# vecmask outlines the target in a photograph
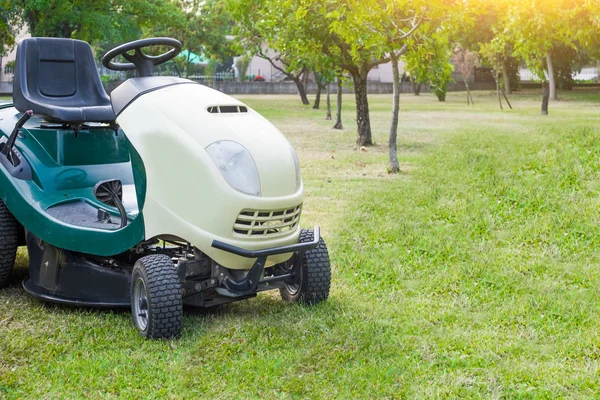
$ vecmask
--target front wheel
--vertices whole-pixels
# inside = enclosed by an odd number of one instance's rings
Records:
[[[163,255],[150,255],[139,259],[135,264],[132,272],[131,301],[132,320],[141,335],[150,339],[169,339],[179,336],[183,323],[182,287],[179,282],[175,267],[169,256]]]
[[[282,298],[287,301],[292,302],[300,302],[306,304],[316,304],[327,299],[329,295],[331,280],[331,272],[330,261],[327,246],[321,237],[317,246],[305,252],[301,265],[294,268],[296,275],[294,282],[285,285],[280,291]],[[314,231],[302,229],[300,234],[299,243],[312,242],[314,235]]]

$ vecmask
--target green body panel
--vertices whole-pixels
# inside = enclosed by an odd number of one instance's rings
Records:
[[[75,136],[74,131],[57,128],[39,129],[40,124],[54,125],[34,118],[25,125],[23,130],[24,136],[17,139],[16,146],[30,165],[33,173],[33,180],[23,180],[13,177],[0,164],[0,196],[18,221],[28,230],[43,240],[57,247],[83,253],[106,256],[122,253],[144,240],[144,224],[139,205],[144,196],[145,178],[143,167],[138,155],[134,156],[136,166],[132,165],[129,142],[121,130],[116,135],[113,130],[105,129],[81,131]],[[111,179],[120,179],[124,186],[136,184],[136,197],[138,201],[126,206],[129,222],[126,227],[116,230],[105,230],[67,224],[46,213],[47,208],[67,202],[83,201],[97,208],[101,208],[118,218],[118,211],[96,200],[93,188],[98,182]],[[2,140],[9,135],[20,115],[16,109],[2,106],[0,110],[0,128]]]

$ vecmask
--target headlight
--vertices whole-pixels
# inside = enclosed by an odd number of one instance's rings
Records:
[[[293,148],[291,148],[291,151],[294,162],[295,167],[296,181],[296,186],[297,184],[296,190],[298,191],[299,190],[301,185],[302,180],[301,182],[300,166],[298,158]]]
[[[207,152],[214,162],[227,182],[235,189],[243,193],[254,196],[261,196],[260,184],[258,171],[256,165],[249,152],[241,145],[232,141],[217,141],[206,148]]]

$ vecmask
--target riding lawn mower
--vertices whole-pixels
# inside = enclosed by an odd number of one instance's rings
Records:
[[[317,227],[309,231],[299,228],[304,196],[298,158],[288,140],[268,121],[242,102],[198,83],[177,77],[152,76],[153,68],[174,58],[181,52],[181,42],[170,38],[153,38],[134,41],[112,49],[101,59],[104,67],[118,71],[136,70],[136,77],[126,80],[108,96],[102,85],[89,44],[79,40],[50,38],[29,38],[18,44],[12,104],[0,104],[0,287],[6,284],[19,246],[28,246],[29,274],[22,284],[27,293],[46,301],[85,307],[130,307],[134,325],[142,336],[153,339],[178,337],[182,329],[184,306],[211,307],[256,296],[259,291],[278,290],[285,301],[315,304],[328,299],[331,275],[328,251]],[[147,55],[142,49],[154,46],[170,49],[159,56]]]

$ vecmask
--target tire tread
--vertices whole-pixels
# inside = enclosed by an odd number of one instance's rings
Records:
[[[300,292],[295,296],[291,295],[285,288],[281,289],[281,294],[284,299],[288,301],[298,301],[304,304],[311,305],[319,303],[326,300],[329,296],[331,281],[331,271],[330,260],[328,250],[323,238],[321,237],[317,246],[305,252],[302,267],[303,280],[300,288]],[[302,229],[300,233],[299,242],[302,243],[313,242],[314,231]]]
[[[169,256],[163,255],[149,255],[139,259],[135,266],[141,265],[146,282],[149,302],[151,307],[151,317],[148,321],[149,325],[145,336],[152,339],[169,339],[174,338],[180,335],[183,324],[183,316],[182,289],[174,266]],[[132,279],[132,288],[135,282]]]
[[[13,268],[15,263],[18,245],[18,231],[17,222],[12,214],[5,205],[3,201],[0,201],[0,287],[6,285],[9,276]]]

